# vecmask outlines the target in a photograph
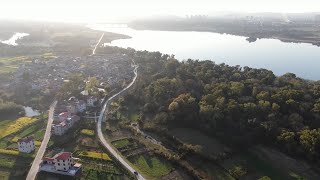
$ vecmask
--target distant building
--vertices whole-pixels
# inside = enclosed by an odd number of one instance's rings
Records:
[[[74,124],[80,120],[80,117],[76,115],[72,115],[74,116],[69,117],[58,124],[56,124],[52,126],[54,134],[60,136],[66,133]]]
[[[61,135],[65,134],[68,129],[67,124],[64,122],[62,122],[56,125],[53,125],[53,130],[55,135],[61,136]]]
[[[30,153],[35,150],[35,146],[33,137],[29,136],[28,137],[22,138],[17,141],[19,151],[25,153]]]
[[[94,96],[91,96],[87,98],[87,106],[92,107],[94,107],[96,103],[98,100],[98,98]]]
[[[76,114],[77,112],[77,110],[76,105],[75,105],[72,103],[68,105],[67,108],[68,112],[71,114]]]
[[[77,102],[76,103],[76,107],[78,112],[84,112],[86,109],[86,105],[85,101],[81,100]]]
[[[68,112],[63,112],[59,114],[59,121],[62,122],[66,120],[70,117],[71,114]]]
[[[320,23],[320,15],[316,15],[315,17],[315,21],[319,23]]]

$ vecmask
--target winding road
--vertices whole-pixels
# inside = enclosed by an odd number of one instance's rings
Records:
[[[26,180],[34,180],[39,170],[40,163],[42,162],[42,157],[43,157],[46,150],[46,148],[51,136],[51,128],[53,121],[53,116],[55,107],[57,103],[57,101],[54,101],[51,105],[49,111],[48,117],[48,121],[45,134],[40,147],[35,158],[29,171],[27,176]]]
[[[103,33],[100,38],[98,42],[95,46],[95,47],[92,52],[92,55],[95,55],[96,50],[99,45],[101,42],[105,34],[106,33]]]
[[[113,99],[118,96],[124,92],[132,86],[136,80],[137,76],[137,70],[138,66],[137,65],[133,65],[134,69],[134,73],[135,75],[131,83],[126,87],[119,92],[115,94],[108,99],[107,100],[103,106],[102,110],[101,110],[99,118],[97,124],[97,130],[98,136],[100,140],[104,147],[108,149],[108,150],[113,156],[117,158],[120,163],[124,166],[133,174],[137,171],[129,164],[127,162],[113,147],[105,138],[102,132],[102,123],[104,116],[105,112],[108,111],[108,107]],[[140,174],[135,177],[140,180],[144,180],[145,178],[141,175]]]

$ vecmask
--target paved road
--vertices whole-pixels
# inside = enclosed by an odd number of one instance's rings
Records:
[[[95,55],[96,50],[99,45],[101,42],[105,34],[106,33],[103,33],[100,38],[98,42],[92,52],[92,55]]]
[[[46,150],[47,145],[51,136],[51,128],[53,121],[53,119],[54,109],[57,103],[57,101],[54,101],[51,105],[49,111],[48,117],[48,121],[45,134],[40,147],[34,160],[28,174],[26,179],[29,180],[34,180],[39,170],[39,166],[42,161],[42,157],[43,157]]]
[[[108,107],[113,99],[128,89],[133,85],[136,80],[137,76],[137,70],[138,66],[134,65],[134,72],[135,76],[130,84],[119,92],[109,98],[105,103],[102,109],[98,120],[97,127],[98,136],[101,142],[108,150],[113,156],[117,158],[120,163],[127,168],[133,175],[136,170],[127,163],[124,158],[122,158],[109,142],[105,139],[103,134],[102,131],[101,126],[104,116],[105,112],[108,111]],[[140,180],[144,180],[145,178],[139,174],[137,177]]]

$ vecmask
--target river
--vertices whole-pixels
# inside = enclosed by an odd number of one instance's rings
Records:
[[[9,45],[16,46],[18,45],[16,41],[19,39],[21,39],[26,36],[30,36],[29,35],[28,33],[15,33],[10,39],[6,40],[0,40],[1,43]]]
[[[140,30],[135,30],[124,26],[120,27],[113,27],[103,24],[88,25],[93,29],[128,35],[132,37],[131,39],[121,39],[112,41],[109,45],[123,47],[131,47],[138,50],[159,51],[168,54],[174,54],[178,60],[183,60],[189,58],[203,60],[212,60],[218,63],[225,63],[229,65],[235,65],[248,66],[258,68],[264,68],[272,70],[277,75],[281,75],[290,72],[294,73],[298,76],[307,79],[316,80],[320,80],[320,47],[309,44],[301,43],[287,43],[272,39],[260,39],[255,42],[249,43],[245,37],[207,32],[179,31],[162,31]]]

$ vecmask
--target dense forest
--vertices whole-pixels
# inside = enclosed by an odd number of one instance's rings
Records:
[[[318,163],[320,152],[320,82],[301,79],[294,74],[288,73],[277,77],[270,70],[236,66],[231,66],[224,64],[217,64],[212,61],[187,60],[179,61],[172,56],[157,52],[137,51],[129,48],[125,49],[114,47],[99,48],[100,53],[109,53],[114,52],[125,53],[132,57],[139,66],[139,75],[135,86],[131,89],[131,93],[126,96],[126,100],[135,102],[140,108],[141,112],[140,125],[148,130],[162,133],[176,127],[185,127],[194,128],[203,132],[210,136],[217,137],[222,142],[240,150],[256,144],[262,144],[275,147],[292,156],[303,158]]]

